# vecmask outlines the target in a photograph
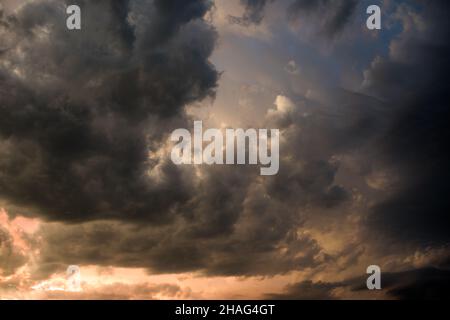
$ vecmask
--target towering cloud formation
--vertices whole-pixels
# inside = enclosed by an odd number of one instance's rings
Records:
[[[333,49],[323,57],[313,40],[298,50],[288,37],[298,37],[288,25],[282,35],[243,46],[242,37],[234,40],[259,63],[257,73],[242,67],[252,82],[276,83],[272,99],[259,109],[258,127],[280,129],[280,172],[274,177],[260,177],[256,167],[222,166],[177,167],[168,160],[167,139],[173,129],[193,127],[184,107],[215,95],[219,74],[209,60],[218,38],[215,28],[204,19],[213,4],[208,0],[181,0],[77,1],[83,11],[83,30],[71,33],[65,29],[65,1],[39,0],[28,3],[10,15],[0,12],[0,199],[12,217],[19,213],[45,220],[30,247],[40,250],[34,277],[45,277],[72,264],[144,268],[153,273],[201,272],[206,275],[248,276],[277,275],[298,271],[305,280],[286,288],[286,293],[270,297],[339,297],[343,292],[354,298],[361,294],[359,274],[370,264],[378,263],[388,275],[389,293],[395,297],[408,297],[415,293],[411,279],[422,278],[425,285],[436,276],[448,282],[448,259],[449,225],[446,189],[449,178],[447,147],[448,120],[449,22],[447,1],[408,1],[387,5],[391,26],[385,37],[369,37],[358,28],[352,40],[381,42],[380,57],[354,43],[351,64]],[[320,34],[332,37],[342,30],[356,12],[357,1],[288,1],[281,16],[289,9],[292,19],[307,19]],[[24,264],[27,257],[13,247],[11,231],[0,228],[1,257],[11,255],[9,264],[0,263],[0,269],[8,275]],[[246,9],[237,22],[245,25],[263,23],[264,7],[272,1],[242,1]],[[340,88],[350,78],[365,77],[351,91]],[[323,63],[332,69],[321,87]],[[263,60],[270,46],[280,56]],[[285,61],[294,61],[295,72],[286,72]],[[289,77],[289,85],[284,86],[283,77]]]
[[[391,43],[391,50],[388,58],[377,58],[365,75],[365,84],[367,92],[383,99],[396,111],[391,127],[380,140],[378,156],[380,162],[401,174],[402,180],[397,184],[394,194],[375,206],[370,220],[378,226],[378,230],[406,240],[427,245],[431,243],[447,243],[450,239],[450,201],[446,195],[450,172],[448,168],[449,157],[446,138],[449,134],[449,127],[446,123],[450,115],[450,99],[448,77],[450,70],[450,45],[448,41],[450,34],[450,21],[446,18],[450,10],[450,4],[445,1],[437,1],[424,4],[419,16],[411,7],[399,6],[398,15],[404,26],[403,34]]]
[[[38,213],[47,219],[76,221],[100,218],[146,219],[162,222],[172,206],[186,198],[186,190],[174,167],[167,164],[151,163],[147,154],[156,149],[163,135],[170,130],[172,122],[183,123],[183,106],[213,94],[218,74],[208,60],[214,46],[216,32],[202,19],[212,3],[200,0],[178,1],[102,1],[79,1],[83,14],[83,27],[81,32],[70,32],[65,29],[65,3],[58,1],[37,1],[27,4],[13,16],[1,15],[2,61],[0,72],[0,140],[0,195],[11,205],[23,208],[23,212]],[[151,179],[148,174],[157,164],[161,166],[163,176],[158,182]]]

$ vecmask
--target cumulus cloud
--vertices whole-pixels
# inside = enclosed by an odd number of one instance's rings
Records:
[[[301,299],[314,300],[347,299],[410,299],[414,300],[419,299],[432,300],[449,298],[449,294],[445,288],[450,284],[450,272],[447,270],[443,270],[432,268],[427,268],[393,273],[383,273],[382,291],[368,291],[365,285],[365,278],[355,278],[340,282],[319,282],[305,281],[289,285],[285,288],[285,292],[278,294],[269,294],[267,298],[284,300],[282,299],[297,300]]]
[[[374,206],[370,222],[377,226],[379,231],[404,240],[427,244],[432,243],[448,243],[450,222],[448,217],[449,201],[445,195],[449,179],[447,143],[445,138],[448,134],[448,127],[445,123],[449,112],[448,74],[450,65],[448,53],[449,22],[444,17],[449,8],[448,2],[439,1],[426,5],[420,15],[412,6],[400,5],[396,14],[406,27],[401,35],[391,43],[389,58],[376,58],[365,74],[365,90],[370,94],[381,97],[397,111],[389,128],[380,140],[377,157],[382,165],[400,173],[402,178],[395,185],[396,191]]]
[[[246,125],[280,129],[280,172],[274,177],[260,177],[252,166],[219,166],[177,167],[168,160],[168,135],[174,128],[192,128],[192,119],[184,107],[214,96],[220,74],[209,60],[216,46],[218,32],[205,19],[212,2],[199,0],[111,1],[78,1],[84,12],[82,32],[66,32],[64,1],[39,0],[26,4],[13,13],[0,15],[0,199],[11,217],[21,214],[43,220],[32,247],[39,250],[30,278],[42,280],[66,269],[69,264],[142,268],[153,274],[197,272],[207,276],[273,276],[298,272],[300,279],[272,298],[331,298],[365,296],[361,289],[366,280],[353,274],[378,261],[387,275],[383,297],[412,298],[421,285],[433,286],[432,298],[440,294],[436,279],[447,279],[448,199],[445,195],[448,178],[446,146],[448,107],[448,25],[446,1],[437,1],[421,9],[400,2],[392,19],[402,28],[387,44],[390,53],[374,57],[359,88],[345,88],[333,73],[326,85],[318,86],[323,79],[304,61],[320,54],[311,46],[298,57],[279,47],[280,63],[273,66],[258,65],[276,81],[285,77],[302,81],[265,90],[272,83],[262,71],[243,88],[256,88],[254,96],[271,96],[247,122],[238,111],[234,118]],[[289,1],[292,20],[313,18],[315,28],[330,38],[343,30],[353,16],[357,1]],[[10,231],[0,230],[2,271],[13,276],[24,264],[23,255],[14,248]],[[160,291],[177,296],[180,288],[129,287],[117,285],[118,296],[106,294],[115,286],[92,290],[93,295],[105,298],[155,296]],[[267,1],[242,1],[246,11],[237,22],[245,25],[261,23]],[[359,67],[342,64],[331,65],[338,71]],[[262,54],[261,47],[248,49],[255,56]],[[242,105],[252,104],[253,99],[241,99]],[[21,283],[12,278],[2,283]],[[306,82],[304,73],[315,76]]]
[[[213,49],[216,36],[212,27],[202,19],[210,6],[209,1],[126,1],[119,3],[104,0],[95,2],[79,1],[84,11],[82,32],[67,32],[63,23],[65,16],[64,3],[57,1],[35,1],[24,6],[12,16],[2,16],[1,33],[8,46],[3,56],[0,70],[1,96],[0,118],[1,156],[0,191],[3,199],[10,207],[10,212],[20,210],[30,213],[39,213],[46,219],[73,221],[103,218],[118,218],[165,221],[171,207],[186,200],[188,192],[175,167],[167,163],[160,164],[164,178],[159,183],[151,179],[147,173],[158,164],[149,160],[148,153],[158,149],[162,138],[174,127],[184,123],[183,106],[213,94],[218,74],[208,59]],[[175,190],[170,185],[179,185]]]
[[[201,270],[208,274],[231,275],[271,275],[322,263],[325,258],[312,238],[296,233],[304,218],[295,206],[319,205],[333,208],[347,199],[347,191],[333,183],[337,168],[326,159],[315,158],[300,151],[285,160],[279,177],[259,181],[252,167],[202,167],[200,177],[189,169],[176,167],[165,157],[151,157],[165,147],[165,140],[172,127],[189,125],[183,106],[213,94],[218,74],[208,60],[214,47],[216,35],[213,28],[202,19],[210,4],[204,1],[156,1],[150,4],[138,0],[116,5],[109,1],[92,3],[80,2],[86,13],[82,33],[69,33],[57,21],[64,17],[63,6],[50,1],[38,1],[26,5],[13,16],[5,17],[4,37],[10,41],[11,48],[3,59],[1,121],[1,193],[11,215],[18,212],[39,216],[46,220],[78,224],[42,226],[41,263],[36,276],[43,277],[70,264],[92,264],[147,268],[156,273]],[[280,97],[276,112],[291,119],[292,124],[280,127],[291,139],[285,143],[285,149],[307,147],[306,140],[300,141],[299,126],[303,118],[295,112],[295,103]],[[270,118],[263,125],[277,126]]]

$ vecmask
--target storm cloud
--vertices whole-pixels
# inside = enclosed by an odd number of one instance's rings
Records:
[[[396,184],[396,191],[385,200],[375,205],[370,220],[379,230],[394,237],[425,244],[436,243],[447,243],[449,239],[450,221],[449,215],[450,203],[446,195],[450,172],[448,168],[449,154],[446,147],[449,130],[445,119],[449,118],[450,105],[449,87],[447,79],[450,68],[449,51],[449,21],[445,17],[449,11],[449,4],[444,1],[436,1],[423,8],[421,19],[429,22],[422,28],[419,21],[410,18],[414,16],[413,8],[400,7],[398,14],[405,24],[405,29],[402,35],[392,43],[390,57],[386,59],[376,59],[366,74],[366,89],[368,93],[381,97],[396,110],[390,127],[379,140],[377,156],[382,165],[393,168],[402,175],[403,179]]]
[[[450,271],[433,268],[425,268],[423,269],[411,270],[394,273],[387,273],[383,274],[382,291],[381,293],[385,299],[403,299],[416,300],[420,299],[431,300],[437,300],[446,299],[450,296],[445,289],[450,284]],[[360,285],[365,282],[365,278],[356,278],[334,283],[306,281],[287,286],[284,293],[270,295],[266,296],[271,299],[290,300],[297,300],[301,299],[314,300],[322,300],[339,299],[340,291],[344,290],[349,292],[353,292],[357,298],[358,293],[366,292],[365,295],[359,297],[371,298],[371,294],[368,294],[365,286]],[[380,293],[372,292],[372,298],[381,297]]]
[[[171,207],[187,198],[187,192],[175,167],[167,163],[152,163],[147,155],[158,146],[169,129],[184,123],[183,106],[212,95],[219,75],[208,60],[216,38],[213,28],[202,19],[209,7],[208,1],[167,1],[143,2],[85,1],[78,2],[84,11],[82,31],[70,33],[65,30],[65,3],[50,1],[37,1],[24,6],[13,16],[2,16],[1,35],[7,45],[0,74],[1,90],[0,124],[1,146],[0,193],[7,202],[23,211],[40,213],[48,219],[81,221],[86,219],[126,217],[132,219],[164,221]],[[146,173],[159,165],[163,176],[160,182],[153,181]],[[167,187],[171,185],[179,185],[175,190]]]
[[[214,4],[206,0],[181,0],[77,1],[83,12],[83,29],[75,33],[65,29],[65,1],[40,0],[25,4],[12,13],[0,12],[0,199],[11,219],[18,216],[37,217],[42,224],[32,240],[24,241],[40,255],[32,259],[16,248],[10,230],[0,228],[0,270],[11,275],[20,267],[34,261],[32,280],[43,280],[71,265],[140,268],[152,274],[197,272],[205,276],[270,277],[295,273],[301,278],[270,298],[326,299],[364,296],[365,274],[366,266],[379,263],[386,277],[384,298],[416,298],[422,287],[430,287],[430,298],[443,294],[437,278],[448,284],[449,203],[446,191],[449,179],[447,143],[449,48],[448,2],[409,1],[386,5],[386,36],[379,33],[369,36],[358,28],[351,39],[337,39],[325,53],[306,38],[291,44],[291,39],[299,37],[289,24],[281,36],[250,39],[249,32],[231,36],[206,19]],[[191,128],[197,112],[209,112],[203,103],[220,95],[222,75],[239,83],[229,96],[241,95],[238,109],[212,107],[205,123],[226,127],[236,124],[280,129],[280,172],[274,177],[260,177],[253,166],[175,166],[168,157],[168,135],[176,128]],[[281,17],[290,17],[289,23],[310,21],[316,37],[331,39],[350,26],[362,2],[330,0],[312,1],[285,1]],[[269,3],[278,9],[279,1],[240,1],[244,12],[230,21],[262,30]],[[120,287],[125,296],[157,295],[160,290],[177,297],[180,287],[155,287],[149,284],[139,288]],[[233,68],[218,71],[209,59],[231,39],[244,48],[235,54],[233,45],[219,64]],[[361,41],[349,59],[338,53],[352,41]],[[380,50],[360,49],[371,41],[382,44]],[[256,71],[243,59],[247,49]],[[252,95],[256,96],[263,105],[251,106]],[[217,110],[231,116],[215,119]],[[92,294],[115,298],[102,291]],[[286,64],[295,67],[293,72],[286,72]]]

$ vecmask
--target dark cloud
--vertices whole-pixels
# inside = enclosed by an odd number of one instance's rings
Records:
[[[156,273],[202,270],[207,274],[244,275],[271,275],[322,263],[325,259],[318,244],[308,236],[295,233],[304,220],[295,207],[320,204],[324,207],[335,207],[348,199],[348,192],[334,183],[336,168],[316,155],[306,156],[299,152],[294,159],[304,159],[305,168],[292,161],[286,162],[282,177],[288,176],[283,187],[283,178],[256,181],[257,169],[253,167],[231,166],[202,168],[201,179],[193,171],[174,166],[168,159],[148,156],[164,147],[164,140],[175,127],[191,127],[183,110],[184,106],[213,94],[218,74],[208,60],[215,44],[216,32],[201,19],[210,5],[205,1],[156,1],[154,5],[141,1],[131,1],[118,6],[109,1],[79,2],[83,11],[83,28],[80,33],[65,30],[63,8],[50,1],[39,1],[23,7],[11,20],[13,28],[5,27],[2,31],[13,47],[4,59],[12,65],[1,72],[2,102],[0,112],[1,155],[0,160],[0,192],[10,212],[40,216],[47,220],[81,224],[43,228],[40,273],[47,275],[57,270],[64,270],[66,264],[95,264],[146,268]],[[308,143],[295,132],[286,148],[306,147]],[[326,127],[318,120],[316,131]],[[153,226],[170,222],[159,230]],[[92,220],[104,220],[100,223],[88,223]],[[25,54],[16,57],[17,49]],[[300,121],[298,114],[292,121]],[[281,190],[290,190],[285,196]]]
[[[390,126],[378,143],[376,156],[383,165],[392,168],[402,177],[395,185],[396,190],[383,201],[375,205],[369,223],[377,226],[377,230],[398,239],[428,245],[432,243],[448,243],[450,235],[450,220],[449,216],[450,204],[447,194],[450,172],[448,168],[449,156],[446,137],[450,134],[446,119],[450,116],[449,112],[450,98],[447,78],[450,71],[449,21],[445,17],[449,10],[449,4],[444,1],[436,1],[423,6],[420,16],[427,23],[424,27],[419,20],[409,20],[415,13],[416,9],[409,7],[399,7],[398,17],[403,20],[405,28],[401,36],[392,42],[390,57],[376,59],[370,70],[366,72],[367,92],[379,96],[396,111]]]
[[[338,208],[352,198],[351,185],[344,186],[339,183],[337,176],[341,168],[339,155],[351,154],[357,150],[366,150],[367,146],[372,145],[382,133],[386,130],[388,122],[385,118],[392,115],[379,100],[360,94],[340,89],[329,89],[321,102],[303,98],[298,101],[293,110],[277,110],[268,114],[268,126],[282,129],[283,143],[280,149],[287,150],[289,156],[282,159],[278,175],[267,181],[267,188],[270,195],[277,199],[291,203],[300,207],[309,206],[325,209]]]
[[[83,8],[83,30],[69,33],[65,28],[65,7],[58,1],[36,1],[28,4],[12,16],[0,15],[0,196],[11,214],[38,216],[46,220],[39,233],[39,266],[33,277],[43,278],[72,264],[147,268],[152,273],[171,273],[199,271],[207,275],[271,276],[298,270],[344,269],[361,262],[361,256],[377,246],[384,248],[377,258],[388,252],[402,256],[412,253],[398,249],[406,247],[413,252],[419,247],[448,242],[448,177],[446,146],[448,110],[448,35],[447,2],[437,1],[421,10],[400,3],[395,17],[403,27],[391,43],[389,55],[376,58],[366,73],[363,92],[336,89],[300,96],[286,88],[294,106],[269,110],[261,127],[278,128],[282,131],[280,173],[273,177],[258,177],[257,168],[244,166],[176,167],[166,157],[153,155],[164,149],[167,136],[173,129],[193,126],[183,106],[213,96],[219,74],[208,60],[215,47],[217,35],[213,27],[202,19],[211,7],[211,1],[77,1]],[[289,9],[292,19],[312,19],[319,32],[331,37],[343,30],[355,12],[357,1],[294,1]],[[439,294],[435,279],[447,279],[446,271],[434,271],[386,274],[386,289],[394,297],[415,297],[414,284],[436,288],[427,298]],[[305,282],[288,287],[286,294],[273,297],[333,298],[335,289],[346,288],[357,293],[360,282]],[[242,1],[247,11],[236,22],[246,25],[261,22],[267,1]],[[368,185],[367,180],[378,171],[395,172],[387,177],[390,187]],[[334,231],[344,229],[336,253],[331,254],[324,248]],[[0,233],[2,244],[8,254],[10,239]],[[24,261],[11,258],[10,272]]]
[[[293,284],[287,286],[284,293],[267,295],[269,299],[310,300],[346,299],[354,297],[355,293],[363,295],[367,298],[378,298],[380,293],[386,294],[386,298],[405,300],[415,300],[419,299],[424,300],[449,299],[449,294],[447,289],[450,284],[450,271],[445,269],[429,268],[425,268],[406,271],[389,273],[383,273],[381,283],[382,291],[371,291],[366,288],[366,278],[361,277],[350,279],[340,282],[331,282],[333,283],[305,281]]]
[[[447,289],[450,283],[450,271],[447,269],[439,269],[430,267],[399,272],[385,273],[382,276],[382,289],[391,297],[399,299],[407,299],[411,300],[420,299],[426,299],[430,300],[439,299],[448,299],[449,295]],[[354,291],[366,290],[366,288],[357,284],[358,280],[353,280],[348,282],[351,284]],[[362,278],[360,282],[364,280]]]
[[[387,275],[384,280],[386,289],[387,289],[389,294],[399,299],[405,299],[416,300],[420,299],[435,300],[449,299],[450,297],[448,290],[450,283],[450,270],[442,270],[430,268],[417,270],[408,271],[401,273]]]
[[[80,32],[68,32],[65,27],[65,7],[62,2],[38,1],[26,5],[12,17],[2,17],[2,38],[12,46],[1,58],[9,65],[0,69],[0,135],[1,139],[0,176],[0,193],[11,209],[15,207],[23,213],[39,213],[45,218],[54,220],[77,221],[101,218],[143,219],[158,222],[166,221],[171,207],[188,199],[188,192],[176,167],[167,163],[157,163],[149,160],[148,153],[157,149],[171,128],[181,126],[186,119],[182,110],[185,105],[213,94],[218,74],[208,60],[215,44],[215,30],[201,19],[210,6],[209,1],[123,1],[79,1],[83,14],[83,26]],[[148,176],[148,171],[158,166],[162,176],[158,183]]]
[[[294,230],[290,231],[293,225],[299,225],[299,219],[293,216],[292,209],[284,206],[285,214],[275,213],[276,206],[268,204],[263,195],[257,193],[236,215],[226,210],[220,210],[209,202],[204,205],[212,211],[195,210],[195,217],[186,217],[170,225],[157,227],[110,222],[98,222],[75,225],[50,224],[41,229],[40,234],[42,240],[39,244],[40,252],[39,271],[35,274],[38,279],[55,272],[65,270],[67,264],[116,266],[146,268],[152,273],[172,273],[189,272],[195,270],[211,275],[270,275],[287,272],[293,269],[314,266],[324,262],[327,257],[322,254],[320,246],[310,236],[297,234]]]
[[[285,289],[285,293],[275,294],[269,294],[267,298],[269,299],[282,300],[328,300],[333,299],[332,290],[340,286],[338,285],[340,284],[321,282],[304,281],[294,284],[288,285]]]
[[[176,207],[173,223],[157,229],[143,224],[139,226],[104,222],[77,226],[49,226],[42,230],[42,273],[47,274],[64,267],[63,261],[69,264],[93,264],[148,268],[152,273],[185,272],[196,270],[212,275],[273,275],[303,268],[311,268],[326,264],[336,258],[324,253],[320,245],[310,236],[298,232],[303,229],[309,207],[318,208],[322,216],[326,210],[344,211],[345,206],[351,205],[352,191],[335,182],[339,164],[330,160],[336,151],[344,151],[360,146],[362,142],[349,143],[353,136],[363,139],[367,137],[366,126],[359,125],[366,115],[358,111],[359,104],[340,104],[338,127],[335,117],[328,113],[337,111],[324,105],[308,102],[312,105],[298,105],[295,113],[279,110],[268,113],[267,127],[276,127],[282,129],[284,140],[280,149],[290,150],[282,161],[279,175],[265,179],[258,179],[256,168],[241,166],[214,166],[201,168],[201,178],[193,178],[191,198]],[[348,93],[341,93],[345,102],[350,97],[358,102],[358,96]],[[109,243],[108,247],[89,245],[92,243]],[[371,99],[375,111],[379,104],[375,99]]]

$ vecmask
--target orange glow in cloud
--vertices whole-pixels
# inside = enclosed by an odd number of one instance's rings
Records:
[[[5,299],[100,299],[229,299],[238,299],[247,298],[254,299],[263,298],[266,292],[281,292],[286,284],[296,280],[297,276],[293,274],[271,277],[214,277],[204,276],[194,273],[151,275],[143,268],[133,268],[105,267],[92,265],[86,266],[80,265],[81,277],[81,292],[69,292],[67,285],[67,276],[65,272],[61,272],[50,275],[47,279],[37,281],[33,280],[33,272],[36,268],[39,260],[39,248],[31,248],[28,239],[37,237],[36,233],[45,222],[20,216],[10,219],[6,211],[1,208],[0,215],[0,225],[11,236],[13,249],[26,257],[27,261],[12,274],[7,276],[0,276],[0,298]],[[4,287],[11,288],[5,291]]]
[[[49,279],[40,282],[32,287],[32,295],[40,297],[53,298],[71,298],[82,299],[86,298],[95,299],[111,298],[126,299],[238,299],[257,299],[263,298],[266,292],[281,292],[284,286],[293,280],[293,276],[280,276],[269,278],[263,278],[251,277],[247,278],[231,277],[205,277],[192,273],[157,275],[149,275],[144,269],[89,266],[81,266],[81,282],[82,290],[78,293],[69,293],[65,284],[65,274],[61,273],[52,275]],[[116,291],[114,296],[106,292],[112,288]]]
[[[14,247],[15,247],[23,251],[26,251],[30,250],[29,246],[24,239],[24,235],[33,235],[39,228],[40,223],[38,219],[34,218],[34,219],[19,216],[11,220],[8,216],[7,212],[2,208],[0,210],[0,226],[6,230],[12,238]]]

